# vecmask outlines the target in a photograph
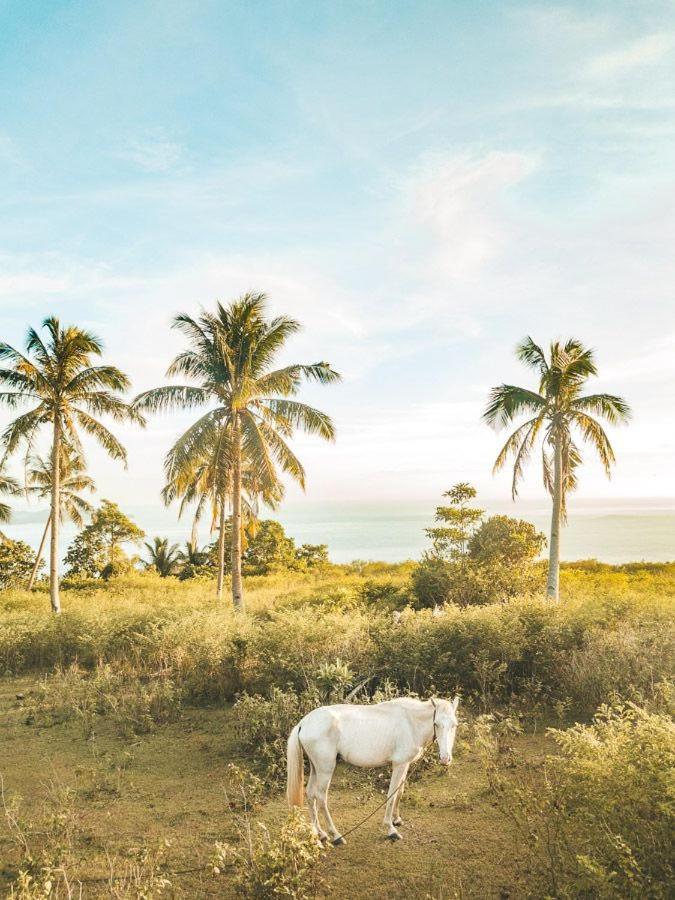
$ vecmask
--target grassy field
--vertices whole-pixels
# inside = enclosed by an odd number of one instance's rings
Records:
[[[215,840],[237,840],[236,816],[228,806],[228,762],[246,764],[233,739],[229,709],[187,709],[180,721],[134,741],[123,740],[102,722],[95,738],[85,739],[79,722],[38,729],[25,725],[25,713],[15,694],[30,691],[33,679],[21,678],[1,681],[2,765],[6,796],[22,796],[22,816],[37,829],[55,813],[73,819],[62,824],[73,886],[82,880],[84,897],[111,896],[110,871],[121,879],[111,887],[123,895],[136,896],[130,871],[138,857],[133,848],[163,849],[164,868],[170,873],[201,866],[202,871],[167,875],[171,883],[165,894],[178,897],[234,896],[227,873],[215,878],[211,873]],[[340,848],[328,848],[321,869],[326,892],[335,897],[508,896],[519,895],[520,863],[511,827],[493,805],[480,758],[466,746],[459,748],[455,763],[446,774],[430,773],[412,784],[403,801],[405,841],[393,846],[385,840],[380,811]],[[331,794],[334,815],[345,831],[381,802],[384,788],[340,765]],[[23,852],[5,827],[0,838],[3,889],[7,892]],[[286,813],[283,794],[276,792],[252,813],[251,820],[277,829]],[[516,738],[517,753],[535,762],[548,746],[543,735]],[[28,839],[39,845],[42,836],[29,834]]]
[[[409,566],[334,568],[319,575],[278,575],[248,583],[249,614],[242,620],[214,603],[211,583],[185,583],[146,576],[64,591],[64,614],[57,621],[48,613],[45,593],[6,592],[0,599],[0,714],[4,815],[0,825],[0,890],[14,897],[236,897],[232,871],[213,874],[216,841],[241,845],[248,826],[258,835],[261,822],[275,837],[287,817],[282,788],[265,767],[301,706],[334,689],[338,676],[352,684],[367,676],[378,690],[461,693],[463,720],[454,764],[446,771],[432,765],[412,779],[403,801],[403,843],[386,843],[379,810],[342,848],[327,848],[318,864],[319,897],[541,897],[531,879],[532,848],[499,801],[477,738],[476,723],[491,713],[515,725],[499,775],[505,784],[525,773],[535,785],[542,776],[545,756],[561,752],[545,728],[589,721],[597,704],[620,696],[660,711],[673,657],[672,616],[675,593],[675,566],[639,567],[622,571],[589,565],[563,571],[563,602],[556,608],[533,597],[466,610],[406,612],[395,622],[391,598],[404,596]],[[363,774],[340,765],[331,792],[333,817],[344,832],[382,802],[389,773]],[[243,735],[233,704],[242,692],[254,695],[269,734]],[[253,810],[243,816],[233,764],[257,774]],[[661,873],[637,896],[666,897],[668,889]],[[656,777],[665,760],[660,743]],[[585,896],[576,888],[558,896]]]

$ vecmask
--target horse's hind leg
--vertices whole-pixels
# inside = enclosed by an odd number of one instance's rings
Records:
[[[334,845],[344,844],[345,840],[340,834],[333,821],[328,806],[328,791],[336,763],[335,758],[331,761],[326,760],[324,765],[317,767],[316,788],[318,805],[323,813],[324,818],[327,825]]]
[[[319,818],[317,806],[318,796],[316,785],[316,770],[314,765],[310,758],[310,773],[306,791],[307,799],[307,804],[309,809],[312,827],[318,838],[323,841],[328,839],[328,834],[322,829]]]

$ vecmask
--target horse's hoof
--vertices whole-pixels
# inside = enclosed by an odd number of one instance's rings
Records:
[[[387,835],[387,840],[394,842],[401,840],[402,840],[402,836],[399,832],[394,832]]]
[[[402,819],[401,818],[397,818],[397,819],[393,821],[393,825],[397,827],[401,826],[404,824]]]
[[[338,836],[332,840],[332,842],[333,846],[341,846],[346,844],[346,841],[342,836]]]

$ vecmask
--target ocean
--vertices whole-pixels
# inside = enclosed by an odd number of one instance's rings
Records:
[[[399,561],[418,558],[429,544],[423,529],[433,524],[434,504],[417,502],[290,502],[274,514],[297,543],[326,543],[331,559],[336,562],[359,560]],[[675,560],[675,499],[585,500],[573,498],[570,504],[569,521],[562,534],[562,559],[569,560],[593,558],[610,563]],[[175,513],[160,506],[144,507],[129,505],[123,509],[151,537],[164,535],[177,543],[189,539],[190,518],[177,521]],[[546,502],[520,500],[515,503],[496,501],[483,503],[488,514],[506,514],[530,521],[548,535],[550,511]],[[38,546],[46,516],[46,510],[16,511],[13,523],[1,527],[8,537],[25,541],[34,547]],[[64,551],[76,532],[71,524],[62,528],[62,544]],[[202,525],[200,543],[209,541],[208,526]]]

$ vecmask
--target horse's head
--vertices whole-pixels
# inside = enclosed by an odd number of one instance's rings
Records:
[[[459,698],[457,695],[453,700],[431,699],[434,710],[434,737],[438,746],[441,764],[450,765],[452,761],[454,744],[458,722],[457,715],[457,710],[459,703]]]

